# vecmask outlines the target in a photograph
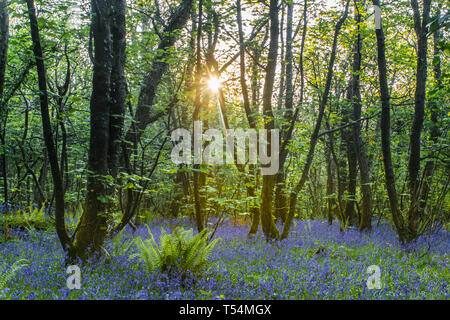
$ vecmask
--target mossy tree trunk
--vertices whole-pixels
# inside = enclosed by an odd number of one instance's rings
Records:
[[[263,95],[263,107],[264,127],[267,131],[267,150],[266,154],[270,156],[280,156],[270,154],[272,139],[270,131],[275,128],[274,117],[272,109],[272,97],[274,85],[274,80],[276,68],[278,52],[279,23],[278,14],[279,9],[278,4],[278,0],[271,0],[270,3],[269,15],[270,21],[270,39],[268,59]],[[273,193],[276,180],[276,174],[264,174],[263,178],[261,194],[261,221],[263,231],[267,239],[276,239],[279,235],[279,231],[274,221],[272,213],[272,209]]]
[[[119,147],[122,136],[126,91],[124,67],[125,63],[126,25],[125,26],[126,4],[125,0],[92,0],[92,34],[94,45],[93,63],[94,69],[92,84],[93,84],[90,107],[91,121],[90,142],[88,164],[87,194],[84,211],[78,229],[75,246],[78,255],[83,258],[102,254],[103,245],[112,223],[111,219],[112,201],[114,190],[112,184],[117,174]]]

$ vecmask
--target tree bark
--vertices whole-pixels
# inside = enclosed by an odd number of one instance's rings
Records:
[[[113,0],[114,9],[111,23],[112,43],[112,51],[113,55],[111,71],[110,108],[109,131],[110,133],[108,145],[108,167],[109,173],[113,178],[117,178],[120,150],[121,143],[123,133],[125,109],[127,91],[125,73],[126,51],[126,1],[118,0]]]
[[[42,166],[39,173],[38,181],[33,191],[34,198],[34,202],[41,208],[44,204],[45,199],[46,198],[42,197],[42,193],[41,190],[44,190],[45,184],[46,178],[47,180],[48,168],[48,159],[47,152],[44,152],[44,157],[42,161]]]

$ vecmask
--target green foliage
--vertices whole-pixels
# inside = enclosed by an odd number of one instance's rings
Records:
[[[125,229],[124,229],[118,233],[112,240],[111,254],[114,256],[121,256],[127,254],[129,250],[133,244],[133,239],[124,240],[123,238],[124,238],[123,234]]]
[[[33,228],[37,230],[54,230],[54,224],[53,220],[45,216],[44,208],[31,208],[31,207],[25,210],[20,210],[10,213],[7,218],[9,227],[13,229],[16,228],[24,229],[28,230]],[[3,224],[5,217],[1,216],[0,219],[0,223]]]
[[[348,257],[353,259],[357,259],[361,257],[373,256],[373,252],[377,251],[376,250],[376,248],[375,248],[369,244],[364,246],[358,247],[349,247],[342,245],[340,245],[332,244],[327,247],[331,250],[330,256],[338,258],[341,257]]]
[[[0,293],[5,289],[8,282],[15,277],[20,270],[24,267],[29,265],[29,262],[25,259],[21,259],[19,260],[18,260],[13,264],[9,270],[5,271],[0,271]],[[4,263],[0,269],[0,270],[4,269],[5,265]]]
[[[172,234],[169,234],[161,227],[160,245],[158,245],[148,227],[150,238],[144,241],[139,237],[135,240],[139,253],[131,256],[133,257],[138,256],[146,265],[150,273],[156,270],[169,273],[176,272],[180,272],[184,279],[189,271],[198,276],[205,268],[209,257],[214,247],[220,239],[216,239],[209,243],[208,240],[211,232],[206,229],[193,236],[193,229],[185,230],[181,227],[174,230]]]

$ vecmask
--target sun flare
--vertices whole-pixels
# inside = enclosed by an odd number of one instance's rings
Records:
[[[216,93],[218,92],[221,86],[221,80],[215,77],[212,77],[208,79],[207,83],[210,90]]]

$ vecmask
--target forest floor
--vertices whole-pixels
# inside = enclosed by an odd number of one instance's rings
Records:
[[[133,235],[130,228],[108,243],[107,250],[111,258],[97,262],[89,263],[81,267],[81,290],[69,290],[66,285],[67,277],[63,253],[55,233],[50,231],[14,231],[12,240],[0,240],[0,275],[19,259],[26,259],[31,263],[22,269],[0,294],[0,299],[271,299],[449,299],[450,277],[450,233],[443,229],[420,238],[407,248],[400,246],[395,233],[387,222],[375,225],[370,233],[360,233],[354,229],[340,233],[338,222],[330,226],[324,221],[296,221],[289,239],[273,243],[266,242],[261,233],[251,240],[247,240],[248,227],[234,226],[228,223],[218,229],[214,237],[222,238],[211,255],[207,270],[199,278],[182,281],[157,272],[151,273],[135,258],[130,258],[136,247],[131,242],[136,236],[149,237],[146,226],[139,227]],[[150,225],[151,233],[158,239],[163,225],[167,230],[175,224],[191,227],[185,220],[172,221],[162,223],[155,222]],[[375,279],[379,275],[381,289],[368,287],[368,278]]]

